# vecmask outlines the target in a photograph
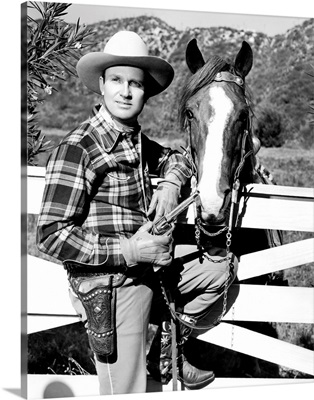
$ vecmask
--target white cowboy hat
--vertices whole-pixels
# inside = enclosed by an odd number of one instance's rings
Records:
[[[149,56],[147,47],[143,40],[135,32],[127,31],[120,31],[113,35],[107,43],[103,52],[92,52],[85,55],[78,61],[76,68],[79,77],[88,88],[97,93],[101,94],[99,86],[99,78],[105,69],[114,66],[131,66],[140,68],[147,72],[151,77],[148,89],[148,95],[153,96],[165,90],[170,84],[174,76],[174,71],[171,65],[165,60],[156,56]]]

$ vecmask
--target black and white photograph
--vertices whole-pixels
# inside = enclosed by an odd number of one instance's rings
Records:
[[[313,388],[314,378],[314,16],[308,11],[286,14],[242,7],[191,9],[191,4],[144,7],[140,1],[129,4],[43,2],[31,1],[20,4],[20,113],[20,202],[20,244],[12,250],[20,256],[20,267],[14,264],[20,280],[19,319],[13,337],[19,337],[20,388],[14,389],[14,384],[4,385],[4,395],[30,399],[119,397],[145,396],[202,396],[237,395],[291,396]],[[12,294],[9,287],[3,303],[8,308]],[[5,286],[19,280],[8,276]],[[5,175],[11,174],[7,165]]]

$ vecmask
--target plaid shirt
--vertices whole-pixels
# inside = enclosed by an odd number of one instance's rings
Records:
[[[53,152],[47,164],[45,189],[38,221],[37,238],[38,248],[43,252],[59,260],[74,260],[89,264],[97,264],[104,263],[109,266],[126,265],[121,252],[119,236],[130,238],[147,220],[147,210],[152,194],[152,189],[149,175],[165,176],[170,172],[175,173],[184,185],[191,173],[187,160],[178,152],[169,152],[170,150],[149,139],[138,130],[132,134],[116,129],[99,109],[95,108],[92,117],[67,135]]]

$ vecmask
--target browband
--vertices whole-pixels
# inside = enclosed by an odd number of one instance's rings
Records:
[[[226,71],[222,71],[217,73],[214,79],[214,81],[220,82],[222,81],[233,82],[237,84],[238,86],[242,87],[244,83],[244,81],[242,78],[231,73]]]

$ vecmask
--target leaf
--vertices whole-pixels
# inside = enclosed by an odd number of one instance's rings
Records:
[[[72,67],[72,70],[60,59],[58,60],[59,62],[63,67],[70,75],[74,75],[76,73],[73,71],[74,69],[74,67]]]
[[[60,16],[65,15],[64,11],[71,6],[71,3],[55,3],[55,14],[56,16]]]
[[[79,29],[79,25],[80,19],[79,17],[76,24],[76,28],[75,31],[77,33]]]
[[[73,28],[67,40],[69,44],[73,39],[74,37],[74,31]]]
[[[56,43],[49,48],[39,59],[45,58],[46,57],[51,53],[59,46],[59,42]]]

